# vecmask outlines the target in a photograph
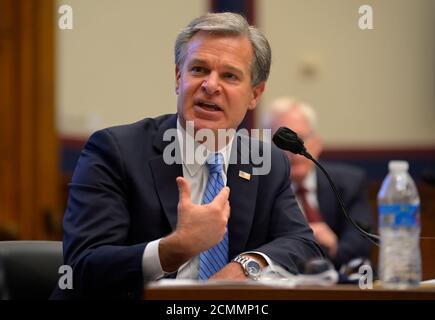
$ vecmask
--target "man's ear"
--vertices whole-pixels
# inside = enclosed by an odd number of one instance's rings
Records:
[[[180,70],[177,64],[175,67],[175,90],[177,95],[178,95],[180,82],[181,74]]]
[[[255,108],[265,89],[265,82],[261,82],[252,89],[253,90],[252,93],[253,93],[252,98],[248,107],[248,110],[252,110],[255,109]]]

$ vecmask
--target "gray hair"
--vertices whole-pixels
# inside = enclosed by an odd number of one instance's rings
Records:
[[[271,121],[278,119],[284,114],[296,109],[300,110],[305,118],[307,120],[311,130],[316,133],[318,127],[317,116],[316,112],[312,106],[304,102],[299,101],[288,97],[281,97],[272,101],[269,106],[269,109]]]
[[[256,28],[249,25],[245,18],[238,14],[226,12],[224,13],[209,13],[195,19],[185,28],[178,34],[175,44],[175,64],[181,69],[185,61],[187,53],[187,45],[191,38],[199,31],[207,31],[211,33],[216,33],[226,35],[242,35],[248,38],[253,48],[253,59],[251,69],[251,73],[252,87],[260,83],[266,81],[269,75],[271,62],[271,48],[266,38],[262,32]]]

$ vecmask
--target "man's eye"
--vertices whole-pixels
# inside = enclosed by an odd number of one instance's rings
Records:
[[[191,72],[194,74],[198,74],[205,73],[205,68],[196,66],[195,66],[191,68]]]
[[[238,77],[234,74],[230,73],[226,73],[222,76],[224,76],[224,78],[231,80],[238,80]]]

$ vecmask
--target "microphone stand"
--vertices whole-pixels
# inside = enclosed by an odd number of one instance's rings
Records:
[[[345,208],[344,204],[331,178],[328,173],[323,167],[305,148],[303,140],[299,138],[297,134],[292,130],[285,127],[280,127],[274,135],[272,141],[281,149],[286,150],[291,152],[295,154],[300,154],[314,162],[317,166],[327,178],[330,185],[334,193],[343,213],[349,222],[362,234],[371,242],[378,247],[380,242],[380,238],[378,235],[372,234],[366,231],[359,226],[348,213]]]
[[[305,150],[301,150],[301,154],[307,158],[315,163],[317,167],[321,170],[326,177],[340,205],[340,207],[345,216],[351,224],[371,242],[375,245],[379,247],[380,238],[378,235],[372,234],[366,231],[359,226],[348,213],[345,207],[340,195],[337,190],[331,178],[328,173],[318,161],[307,152],[305,148]]]

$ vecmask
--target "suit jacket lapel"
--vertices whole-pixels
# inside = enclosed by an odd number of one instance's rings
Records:
[[[252,175],[252,166],[249,161],[249,145],[248,138],[236,135],[232,148],[230,160],[230,164],[228,168],[227,177],[227,184],[230,189],[230,193],[229,202],[230,200],[231,213],[228,226],[229,232],[229,257],[230,259],[240,252],[245,250],[254,216],[258,184],[258,176]],[[249,181],[239,176],[240,171],[251,174],[251,178]]]
[[[158,129],[153,145],[157,150],[159,154],[150,160],[150,165],[151,167],[155,185],[161,204],[173,231],[176,227],[177,219],[178,191],[178,187],[176,183],[176,177],[183,175],[181,164],[166,164],[164,160],[163,153],[164,149],[171,143],[175,143],[174,148],[178,148],[175,152],[176,157],[179,155],[179,147],[176,136],[176,126],[177,116],[173,115],[165,121],[162,124]],[[175,129],[174,131],[175,135],[171,141],[164,141],[163,139],[164,133],[169,129]],[[182,163],[177,160],[177,163]]]

